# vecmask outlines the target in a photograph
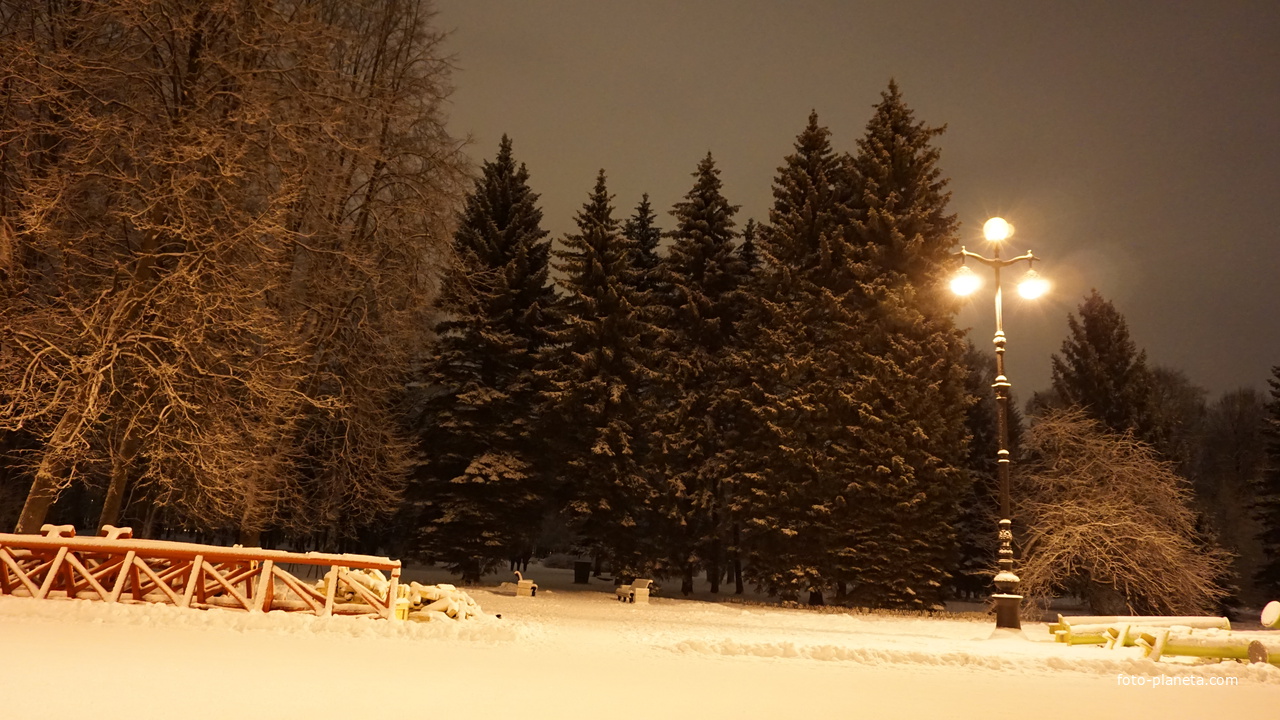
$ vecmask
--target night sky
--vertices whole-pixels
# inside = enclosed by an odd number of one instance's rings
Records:
[[[1049,385],[1050,358],[1067,334],[1066,319],[1092,287],[1115,303],[1150,362],[1179,369],[1213,395],[1242,386],[1264,387],[1272,365],[1280,365],[1280,217],[1280,17],[1280,2],[764,2],[656,2],[437,0],[438,25],[453,32],[445,47],[457,64],[450,128],[474,139],[468,153],[477,161],[494,156],[501,133],[511,134],[517,158],[527,164],[553,237],[569,232],[600,167],[606,169],[620,218],[648,191],[666,229],[671,229],[670,207],[690,188],[696,163],[709,150],[716,156],[729,200],[740,205],[739,226],[749,217],[767,221],[772,178],[814,108],[838,150],[852,150],[890,78],[895,78],[918,120],[949,128],[937,141],[968,248],[983,251],[981,224],[999,214],[1018,228],[1009,249],[1043,257],[1036,269],[1055,283],[1052,295],[1033,304],[1006,292],[1009,375],[1021,400]],[[959,316],[976,343],[989,348],[994,321],[989,283]]]

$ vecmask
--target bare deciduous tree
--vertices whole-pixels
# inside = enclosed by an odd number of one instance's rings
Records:
[[[1067,592],[1085,597],[1095,611],[1104,613],[1189,614],[1210,611],[1225,593],[1215,582],[1227,565],[1226,553],[1198,544],[1188,483],[1151,447],[1128,434],[1115,435],[1077,409],[1049,412],[1035,421],[1023,445],[1028,461],[1022,466],[1016,487],[1017,519],[1024,537],[1021,591],[1030,598],[1042,599]]]
[[[398,428],[396,408],[416,348],[420,347],[463,171],[458,145],[444,130],[442,108],[450,86],[426,4],[417,0],[212,0],[97,0],[40,3],[0,0],[0,384],[0,426],[33,436],[37,446],[22,457],[33,481],[17,529],[35,532],[60,490],[80,481],[105,487],[104,523],[119,515],[126,488],[190,526],[235,526],[250,537],[269,524],[316,522],[336,530],[392,509],[410,462],[412,444]]]

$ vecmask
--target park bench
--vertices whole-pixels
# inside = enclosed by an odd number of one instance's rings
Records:
[[[637,579],[628,584],[619,585],[614,591],[619,601],[634,603],[647,603],[650,595],[652,584],[652,579]]]
[[[532,580],[523,578],[521,571],[513,571],[517,578],[516,596],[521,596],[532,597],[536,596],[538,585]]]

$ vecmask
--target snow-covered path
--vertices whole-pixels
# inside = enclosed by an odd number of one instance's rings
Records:
[[[1123,717],[1198,718],[1246,713],[1267,718],[1280,709],[1280,668],[1231,664],[1195,667],[1148,663],[1133,651],[1054,645],[1041,625],[1028,626],[1029,641],[989,641],[986,620],[941,620],[824,613],[657,598],[650,606],[622,605],[598,582],[588,590],[546,589],[535,598],[516,598],[495,589],[471,591],[487,612],[501,614],[503,619],[427,624],[179,609],[0,597],[0,718],[267,718],[321,720],[358,717],[587,718],[640,717],[650,718],[897,717],[987,718],[1013,715],[1049,718]],[[1195,678],[1237,678],[1237,686],[1120,686],[1118,673]]]

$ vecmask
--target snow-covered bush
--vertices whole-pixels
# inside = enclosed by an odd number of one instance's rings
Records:
[[[544,567],[558,569],[573,569],[574,563],[580,560],[580,556],[564,553],[554,553],[542,559],[538,562]]]
[[[1225,592],[1215,582],[1226,566],[1227,554],[1198,540],[1189,486],[1153,448],[1127,434],[1114,435],[1078,410],[1048,412],[1033,425],[1023,446],[1028,460],[1019,475],[1015,493],[1015,527],[1019,529],[1024,561],[1016,570],[1023,580],[1019,591],[1029,598],[1043,600],[1057,594],[1079,595],[1102,614],[1194,614],[1212,611]]]

